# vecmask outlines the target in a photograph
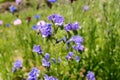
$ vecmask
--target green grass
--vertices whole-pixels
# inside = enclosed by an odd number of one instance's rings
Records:
[[[37,11],[34,7],[24,11],[20,11],[20,12],[16,14],[19,14],[19,18],[23,21],[22,25],[18,26],[11,25],[9,28],[4,26],[7,23],[13,23],[14,19],[16,19],[16,17],[10,13],[6,13],[0,14],[0,20],[4,20],[4,25],[0,27],[0,80],[21,80],[21,76],[27,78],[27,75],[29,71],[30,71],[32,67],[36,67],[41,71],[40,74],[40,80],[43,79],[43,75],[46,73],[54,76],[60,80],[85,80],[85,77],[88,70],[93,71],[95,74],[96,80],[119,80],[120,76],[119,71],[120,73],[120,21],[120,2],[117,0],[107,0],[104,2],[102,2],[98,0],[92,0],[94,1],[88,0],[86,1],[82,0],[78,0],[78,1],[71,4],[66,3],[64,4],[59,4],[63,2],[61,1],[60,1],[54,5],[52,9],[50,9],[46,6],[41,8]],[[65,20],[65,24],[72,22],[78,21],[80,24],[82,28],[78,30],[78,34],[82,36],[84,40],[85,51],[81,54],[76,51],[72,51],[77,55],[81,56],[81,60],[79,64],[74,61],[68,62],[65,58],[68,52],[66,50],[66,45],[62,43],[58,44],[54,46],[51,42],[47,42],[40,36],[42,35],[37,35],[36,32],[31,29],[33,25],[37,23],[37,21],[32,17],[36,14],[40,14],[40,20],[44,20],[48,22],[49,22],[46,17],[54,13],[56,13],[61,15],[64,16]],[[57,57],[61,56],[62,62],[59,64],[55,64],[51,63],[50,71],[48,71],[44,68],[42,66],[42,57],[37,55],[37,54],[32,52],[32,49],[35,43],[36,44],[42,45],[41,46],[44,51],[44,55],[46,53],[50,53],[51,58],[53,57],[57,59]],[[16,59],[19,59],[23,61],[23,66],[22,70],[15,72],[17,73],[12,73],[12,68],[13,64]],[[60,31],[56,34],[59,39],[63,37],[66,33],[65,31]],[[33,18],[29,26],[26,22],[26,17],[27,17],[30,16]],[[84,13],[83,8],[84,4],[89,6],[89,10],[85,12]],[[84,77],[80,77],[80,73],[84,68],[85,70]]]

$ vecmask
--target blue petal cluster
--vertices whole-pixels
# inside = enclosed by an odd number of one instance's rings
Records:
[[[80,57],[78,56],[75,57],[76,62],[79,62],[80,61]]]
[[[67,60],[72,60],[72,57],[74,53],[72,52],[68,52],[68,55],[66,57]]]
[[[42,65],[45,67],[50,67],[50,65],[51,65],[49,61],[47,61],[44,57],[42,60]]]
[[[78,22],[73,22],[75,23],[70,23],[64,26],[64,28],[66,31],[70,31],[71,30],[75,31],[80,28],[80,26]]]
[[[75,44],[77,45],[71,47],[74,47],[72,48],[79,51],[83,51],[84,50],[84,46],[80,44]]]
[[[16,60],[14,63],[12,70],[14,73],[16,70],[17,69],[22,68],[22,61],[20,60]]]
[[[39,77],[40,70],[39,70],[36,68],[32,68],[32,69],[28,74],[28,80],[37,80],[38,75]]]
[[[40,46],[41,45],[34,45],[33,50],[33,52],[37,52],[38,54],[42,54],[43,51],[42,50]]]
[[[56,24],[54,25],[62,26],[64,22],[64,18],[60,15],[56,14],[51,14],[53,15],[48,16],[48,20],[52,21],[52,22]]]
[[[87,76],[86,74],[86,79],[89,80],[95,80],[95,76],[93,72],[92,71],[88,71]]]
[[[53,3],[57,1],[58,0],[48,0],[48,2]]]
[[[58,80],[58,79],[52,76],[49,76],[45,74],[44,76],[44,80]]]
[[[9,8],[10,12],[12,12],[12,13],[16,11],[18,9],[14,6],[12,4]]]

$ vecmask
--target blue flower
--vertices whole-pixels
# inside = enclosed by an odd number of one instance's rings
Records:
[[[86,76],[87,80],[95,80],[95,76],[93,72],[92,71],[88,71],[87,75]]]
[[[7,22],[6,27],[10,27],[10,24],[8,23]]]
[[[52,77],[54,76],[49,76],[45,74],[44,76],[44,80],[57,80],[59,79]]]
[[[76,44],[76,46],[72,46],[73,48],[74,49],[79,51],[83,51],[84,50],[84,46],[80,44]]]
[[[71,30],[75,31],[80,28],[80,26],[78,22],[73,22],[75,23],[70,23],[64,26],[64,28],[66,31],[70,31]]]
[[[53,3],[57,1],[58,0],[49,0],[47,1]]]
[[[14,73],[16,69],[22,68],[22,61],[20,60],[16,60],[14,63],[12,70]]]
[[[55,64],[56,62],[55,58],[52,58],[52,60]]]
[[[43,58],[42,61],[42,65],[45,67],[50,67],[50,62]]]
[[[60,15],[56,14],[51,14],[53,15],[48,16],[48,20],[50,20],[56,24],[54,25],[62,26],[64,22],[64,18]]]
[[[41,31],[42,37],[50,37],[48,36],[52,35],[52,27],[51,26],[53,25],[46,23],[43,28],[42,26],[40,30]]]
[[[38,75],[39,77],[40,70],[38,70],[38,69],[34,67],[35,68],[31,68],[33,69],[28,73],[28,80],[37,80]]]
[[[37,77],[33,77],[29,76],[27,80],[37,80]]]
[[[58,62],[60,63],[62,61],[60,57],[58,57]]]
[[[79,62],[80,61],[80,57],[78,56],[75,57],[76,62]]]
[[[79,44],[78,43],[80,44],[83,43],[84,39],[80,36],[74,36],[69,40],[75,42],[75,44]]]
[[[87,11],[89,8],[86,4],[83,8],[84,11]]]
[[[46,53],[44,57],[47,61],[50,59],[50,54]]]
[[[37,52],[38,54],[42,54],[43,51],[42,50],[40,46],[41,45],[34,45],[33,50],[33,52]]]
[[[66,57],[67,60],[72,60],[72,57],[74,53],[73,52],[69,52],[67,56]]]
[[[39,19],[41,17],[39,15],[35,15],[34,17],[35,19]]]
[[[32,30],[38,30],[38,26],[34,25],[32,28]]]
[[[14,6],[12,4],[9,8],[10,12],[12,12],[12,13],[16,11],[18,9]]]

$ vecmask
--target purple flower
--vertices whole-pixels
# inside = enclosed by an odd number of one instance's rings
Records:
[[[50,67],[50,62],[43,58],[42,61],[42,65],[45,67]]]
[[[59,79],[52,77],[54,76],[49,76],[45,74],[44,76],[44,80],[57,80]]]
[[[16,69],[22,68],[22,61],[20,60],[16,60],[14,63],[12,70],[14,73]]]
[[[50,54],[46,53],[44,57],[47,61],[50,59]]]
[[[78,56],[75,57],[76,62],[79,62],[80,61],[80,57]]]
[[[32,30],[38,30],[38,26],[34,25],[32,28]]]
[[[33,52],[37,52],[38,54],[42,54],[43,51],[42,50],[40,46],[41,45],[34,45],[33,50]]]
[[[57,1],[58,0],[49,0],[47,1],[53,3]]]
[[[39,19],[41,17],[39,15],[35,15],[34,17],[35,19]]]
[[[56,62],[55,58],[52,58],[52,60],[55,64]]]
[[[79,51],[83,51],[84,50],[84,46],[80,44],[76,44],[76,46],[72,46],[73,48],[74,49]]]
[[[37,80],[37,77],[33,77],[29,76],[27,80]]]
[[[52,24],[47,23],[44,21],[39,21],[37,24],[37,31],[39,31],[42,35],[42,37],[48,37],[52,35]]]
[[[40,70],[39,70],[36,68],[32,68],[32,69],[28,74],[28,80],[37,80],[38,75],[39,77]]]
[[[58,57],[58,62],[60,63],[62,61],[60,57]]]
[[[16,11],[18,9],[14,6],[12,4],[9,8],[10,12],[12,12],[12,13]]]
[[[56,24],[54,25],[62,26],[64,22],[64,18],[60,15],[56,14],[51,14],[53,15],[48,16],[48,20],[50,20]]]
[[[50,37],[48,36],[52,35],[52,27],[51,26],[53,25],[46,23],[46,25],[40,29],[42,36],[43,37]]]
[[[17,0],[15,1],[17,5],[21,4],[22,1],[21,0]]]
[[[76,44],[81,43],[83,43],[83,38],[82,37],[78,35],[79,36],[74,36],[69,40],[75,42]]]
[[[69,52],[67,56],[66,57],[67,60],[72,60],[72,57],[74,53],[73,52]]]
[[[3,25],[3,22],[4,21],[0,20],[0,26]]]
[[[10,27],[10,24],[8,23],[7,22],[6,27]]]
[[[89,8],[86,4],[83,8],[84,11],[87,11]]]
[[[70,23],[64,26],[64,28],[66,31],[70,31],[71,30],[75,31],[80,28],[80,26],[78,22],[73,22],[75,23]]]
[[[86,76],[86,80],[95,80],[95,76],[93,72],[92,71],[88,71],[88,72]]]

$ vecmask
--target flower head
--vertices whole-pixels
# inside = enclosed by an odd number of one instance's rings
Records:
[[[42,65],[45,67],[50,67],[50,62],[43,58],[42,61]]]
[[[6,27],[10,27],[10,24],[8,23],[7,22]]]
[[[66,57],[67,60],[72,60],[72,57],[74,53],[73,52],[69,52],[67,56]]]
[[[39,77],[40,70],[39,70],[36,68],[32,68],[32,69],[28,74],[28,80],[37,80],[38,75]]]
[[[58,62],[60,63],[62,61],[60,57],[58,57]]]
[[[0,26],[3,25],[3,22],[4,21],[0,20]]]
[[[52,58],[52,60],[55,64],[56,62],[55,58]]]
[[[44,76],[44,80],[57,80],[59,79],[52,77],[54,76],[49,76],[45,74]]]
[[[15,13],[13,12],[17,11],[17,8],[15,6],[11,5],[9,8],[10,12]]]
[[[52,25],[48,23],[46,23],[46,25],[40,29],[42,36],[43,37],[50,37],[48,36],[52,35],[52,26],[51,28]]]
[[[79,62],[80,61],[80,57],[78,56],[75,57],[76,62]]]
[[[56,24],[54,25],[62,26],[64,22],[64,18],[60,15],[56,14],[51,14],[53,15],[48,16],[48,20],[50,20]]]
[[[21,4],[22,0],[17,0],[15,1],[17,5]]]
[[[84,40],[81,36],[74,36],[69,40],[72,41],[76,44],[81,43],[83,43],[83,39]]]
[[[76,46],[72,46],[73,48],[74,49],[79,51],[83,51],[84,50],[84,46],[80,44],[76,44]]]
[[[88,72],[86,76],[86,80],[95,80],[95,76],[93,72],[92,71],[88,71]]]
[[[48,2],[53,3],[57,1],[58,0],[48,0]]]
[[[70,23],[64,26],[64,28],[66,31],[70,31],[71,30],[75,31],[80,28],[80,26],[78,22],[73,22],[75,23]]]
[[[41,45],[34,45],[33,50],[33,52],[37,52],[38,54],[42,54],[43,51],[42,50],[40,46]]]
[[[13,72],[17,69],[22,68],[22,61],[20,60],[16,60],[14,63],[12,70]]]
[[[87,11],[89,8],[86,4],[83,8],[84,11]]]
[[[35,19],[39,19],[41,17],[39,15],[35,15],[34,17]]]
[[[22,23],[21,19],[17,19],[16,20],[15,19],[13,23],[15,26],[18,25],[22,24]]]
[[[44,57],[48,62],[50,58],[50,54],[46,53]]]

